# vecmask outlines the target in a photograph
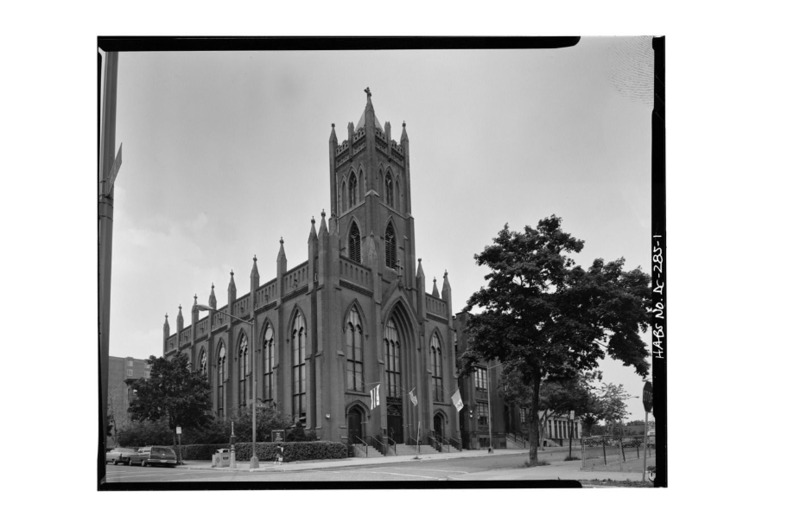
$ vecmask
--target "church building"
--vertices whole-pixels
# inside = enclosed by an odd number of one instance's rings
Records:
[[[275,408],[324,440],[360,442],[371,436],[389,444],[412,442],[418,437],[427,444],[429,436],[453,444],[460,443],[458,413],[451,400],[457,386],[451,289],[446,271],[441,281],[441,295],[435,281],[428,293],[421,260],[416,257],[414,222],[411,207],[409,143],[404,122],[399,143],[392,139],[391,124],[379,124],[367,87],[366,106],[357,124],[348,123],[346,138],[340,143],[333,125],[329,140],[330,218],[323,211],[318,226],[312,218],[308,242],[308,259],[289,269],[281,238],[274,278],[262,284],[256,256],[253,261],[247,294],[239,295],[232,270],[227,291],[227,305],[218,307],[213,283],[207,305],[215,309],[202,318],[196,306],[192,308],[190,323],[185,326],[182,311],[178,311],[176,331],[171,334],[168,319],[163,326],[164,355],[168,358],[185,352],[192,366],[208,376],[215,413],[226,417],[257,399],[258,405]]]

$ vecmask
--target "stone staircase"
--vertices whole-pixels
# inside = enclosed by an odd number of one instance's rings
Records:
[[[397,456],[413,456],[418,454],[417,447],[413,445],[397,444],[396,447]],[[429,445],[420,445],[419,450],[419,455],[426,455],[437,454],[439,453],[436,449]]]
[[[527,443],[523,441],[519,436],[515,442],[514,435],[506,434],[506,449],[527,449]]]
[[[371,446],[365,445],[354,445],[354,457],[367,457],[371,458],[380,457],[383,455],[378,450]]]

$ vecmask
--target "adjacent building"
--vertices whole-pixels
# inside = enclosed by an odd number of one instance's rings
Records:
[[[322,439],[355,442],[371,437],[386,442],[404,443],[431,436],[452,443],[460,442],[459,417],[450,397],[457,390],[451,289],[446,270],[441,278],[441,292],[435,279],[429,292],[421,258],[417,258],[411,200],[409,139],[403,122],[399,142],[394,140],[390,123],[379,124],[369,92],[367,88],[366,106],[357,124],[348,123],[346,136],[340,143],[333,125],[328,143],[330,195],[329,218],[323,210],[318,224],[312,217],[308,239],[306,260],[290,269],[281,238],[272,278],[263,283],[256,256],[241,295],[231,270],[224,307],[219,303],[212,283],[207,304],[216,310],[203,317],[193,306],[187,324],[179,307],[174,333],[167,317],[163,326],[163,348],[166,358],[185,352],[192,366],[208,376],[214,409],[219,416],[228,416],[257,398],[258,404],[270,406],[289,416]]]
[[[134,397],[131,383],[141,378],[150,378],[150,365],[145,360],[128,357],[119,357],[109,356],[108,385],[108,412],[111,417],[109,424],[112,430],[112,436],[115,436],[115,431],[120,429],[129,423],[128,408]]]

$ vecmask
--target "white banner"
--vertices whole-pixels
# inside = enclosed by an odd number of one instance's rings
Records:
[[[453,403],[459,412],[460,412],[463,407],[464,407],[461,396],[459,390],[455,390],[457,391],[453,394],[452,399]]]
[[[372,410],[380,405],[380,401],[379,392],[380,384],[376,385],[370,392],[370,409]]]

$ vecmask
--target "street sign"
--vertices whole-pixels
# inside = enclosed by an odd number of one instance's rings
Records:
[[[573,410],[571,410],[569,414],[570,421],[575,419],[575,411]]]
[[[176,432],[179,436],[181,433],[181,427],[179,426],[177,427],[176,428]]]
[[[644,384],[643,393],[643,399],[644,409],[646,413],[650,413],[652,410],[652,384],[648,381]]]

